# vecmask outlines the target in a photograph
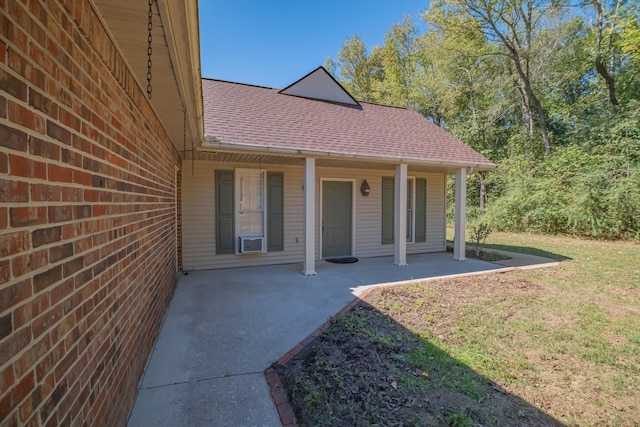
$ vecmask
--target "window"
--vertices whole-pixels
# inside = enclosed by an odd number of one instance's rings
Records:
[[[407,185],[407,212],[406,217],[407,221],[406,230],[406,238],[407,242],[413,243],[414,239],[415,213],[414,203],[415,197],[415,190],[414,186],[415,178],[408,178]]]
[[[268,172],[258,169],[237,169],[235,170],[217,170],[215,174],[216,183],[215,187],[216,197],[216,254],[237,254],[243,249],[252,248],[247,252],[284,251],[284,176],[282,172],[273,171]]]
[[[408,178],[407,185],[407,209],[406,213],[407,229],[406,236],[407,242],[417,243],[426,241],[426,178]],[[394,209],[395,179],[392,177],[382,177],[382,244],[394,244]]]
[[[238,206],[237,216],[238,220],[236,225],[238,237],[263,237],[265,228],[264,201],[265,186],[264,171],[257,169],[236,169],[236,179],[238,192],[237,196]]]

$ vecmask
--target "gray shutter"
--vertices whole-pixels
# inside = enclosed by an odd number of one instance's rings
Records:
[[[279,172],[267,172],[267,251],[284,251],[284,192],[283,173]]]
[[[415,215],[415,242],[426,242],[426,178],[416,178]]]
[[[382,244],[393,244],[394,240],[394,207],[395,179],[392,177],[382,177]]]
[[[226,254],[235,253],[235,249],[234,192],[234,175],[233,171],[222,171],[218,170],[216,173],[216,254]]]

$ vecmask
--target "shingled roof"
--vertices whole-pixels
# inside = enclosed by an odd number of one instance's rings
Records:
[[[264,149],[273,153],[297,153],[312,156],[341,156],[345,157],[449,166],[474,167],[478,170],[493,168],[494,164],[477,152],[416,112],[408,109],[361,102],[340,103],[328,100],[288,94],[297,83],[302,82],[304,78],[281,91],[275,89],[203,78],[204,118],[206,140],[203,146],[233,148],[254,151]],[[308,75],[318,79],[317,71],[322,70],[330,77],[322,67]]]

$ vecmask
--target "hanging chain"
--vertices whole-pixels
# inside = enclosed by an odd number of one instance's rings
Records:
[[[148,19],[148,39],[147,54],[148,58],[147,67],[147,94],[149,101],[152,97],[152,88],[151,84],[152,78],[152,39],[153,17],[153,0],[149,0]]]

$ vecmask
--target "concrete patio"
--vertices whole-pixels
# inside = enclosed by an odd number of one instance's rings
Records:
[[[392,257],[365,259],[353,264],[333,264],[323,261],[317,263],[317,276],[304,277],[301,273],[301,265],[289,265],[198,271],[181,277],[150,360],[128,425],[137,426],[280,426],[280,420],[272,400],[263,372],[266,368],[369,286],[387,283],[504,269],[503,266],[471,259],[464,262],[454,261],[448,252],[407,256],[409,267],[394,267]],[[544,258],[522,256],[519,263],[516,257],[510,261],[511,265],[536,265],[551,261]]]

